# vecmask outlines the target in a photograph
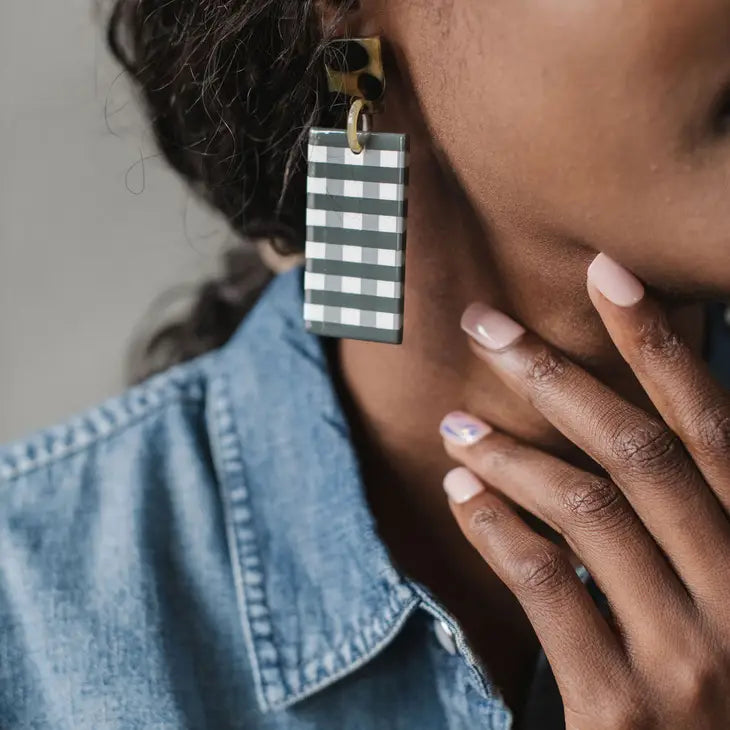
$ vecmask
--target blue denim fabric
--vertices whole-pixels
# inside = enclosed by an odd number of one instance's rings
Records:
[[[180,728],[222,730],[233,728],[344,730],[510,728],[512,716],[469,649],[455,621],[425,590],[397,573],[378,537],[365,498],[345,419],[331,383],[321,340],[306,333],[301,322],[301,268],[277,277],[229,343],[222,349],[164,373],[65,424],[0,450],[0,727],[69,730]],[[530,712],[536,728],[562,727],[560,704],[544,658],[537,668]],[[454,652],[434,632],[435,620],[443,621],[454,637]]]

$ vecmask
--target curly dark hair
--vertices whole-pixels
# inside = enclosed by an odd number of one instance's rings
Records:
[[[328,97],[323,57],[337,21],[358,4],[358,0],[114,0],[108,24],[108,41],[112,52],[138,87],[161,153],[194,191],[227,218],[241,243],[228,253],[222,278],[204,284],[187,316],[159,331],[145,344],[133,380],[224,344],[270,279],[270,273],[255,253],[254,240],[268,240],[281,255],[303,251],[305,216],[305,144],[310,125],[334,126],[342,123],[343,105]],[[336,14],[326,26],[320,11],[325,1],[332,4]]]

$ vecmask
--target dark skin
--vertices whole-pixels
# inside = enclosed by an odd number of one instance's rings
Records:
[[[718,386],[694,411],[695,433],[719,433],[700,465],[693,454],[679,466],[688,480],[654,474],[655,503],[635,505],[625,465],[605,462],[621,432],[604,428],[601,442],[585,440],[593,424],[568,420],[603,393],[630,405],[670,430],[680,428],[673,399],[688,404],[696,395],[701,367],[695,360],[702,340],[702,300],[730,294],[730,141],[719,101],[730,83],[730,3],[724,0],[575,3],[466,0],[366,0],[342,31],[354,35],[382,34],[389,44],[387,112],[375,122],[377,130],[410,132],[412,149],[405,340],[401,348],[342,340],[337,355],[363,462],[371,501],[385,541],[402,568],[431,587],[459,620],[518,716],[539,639],[559,676],[569,728],[672,727],[658,706],[701,710],[672,716],[676,727],[726,727],[728,687],[717,680],[717,667],[727,667],[726,616],[711,607],[730,597],[714,595],[703,604],[702,622],[695,604],[694,580],[727,590],[728,581],[718,573],[723,553],[706,554],[707,540],[681,546],[693,560],[674,566],[666,536],[651,521],[683,519],[679,511],[687,482],[709,499],[727,486],[727,412],[706,405],[726,401]],[[538,466],[542,458],[559,468],[610,474],[609,484],[620,490],[625,524],[644,525],[640,548],[615,553],[623,571],[657,587],[645,606],[634,593],[619,594],[601,566],[588,560],[614,536],[596,527],[576,537],[564,514],[548,511],[557,491]],[[555,381],[551,411],[500,365],[509,360],[485,355],[458,326],[465,308],[476,300],[495,307],[525,326],[533,343],[546,343],[592,377],[580,389]],[[686,342],[681,362],[660,346],[649,364],[638,364],[629,344],[642,322],[611,311],[586,286],[586,268],[601,251],[638,275],[650,287],[641,311],[656,299],[675,341]],[[567,551],[557,557],[537,533],[551,529],[561,534],[594,574],[640,647],[634,655],[600,623],[565,570]],[[445,448],[437,427],[445,414],[458,408],[493,426],[497,431],[469,449]],[[523,542],[534,548],[525,559],[547,554],[560,579],[524,591],[504,560]],[[457,460],[465,464],[491,488],[450,515],[440,482]],[[507,442],[531,451],[508,450],[523,481],[485,470],[486,450]],[[712,534],[711,542],[725,547],[725,523],[700,509],[692,534]],[[682,643],[665,650],[662,638],[676,633],[679,624],[705,648],[697,654]],[[550,526],[536,531],[514,516],[519,507]],[[564,611],[535,612],[537,597],[546,605],[573,607],[568,625]],[[590,713],[598,695],[606,699],[599,718]],[[658,554],[673,567],[658,573]],[[657,673],[668,666],[677,667],[676,677]],[[656,610],[668,605],[681,607],[675,613]],[[470,518],[478,507],[486,519]]]
[[[447,443],[447,450],[467,467],[459,476],[475,479],[473,491],[450,493],[452,510],[465,535],[523,605],[552,665],[563,698],[567,728],[723,728],[730,717],[730,615],[727,558],[730,553],[730,399],[670,324],[663,307],[647,296],[630,307],[617,306],[593,286],[589,277],[589,293],[611,337],[659,412],[655,417],[627,401],[535,335],[527,333],[499,351],[474,344],[474,351],[512,390],[533,404],[556,428],[604,468],[607,477],[598,477],[505,434],[492,432],[466,448]],[[600,616],[563,551],[528,527],[509,502],[522,506],[558,531],[591,572],[611,602],[612,623]]]

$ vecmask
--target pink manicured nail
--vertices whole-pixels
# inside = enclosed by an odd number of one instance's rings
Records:
[[[466,446],[475,444],[494,430],[489,425],[461,411],[454,411],[445,416],[440,425],[440,433],[447,440],[459,446]]]
[[[642,299],[645,293],[644,286],[635,276],[602,252],[593,260],[588,269],[588,281],[600,291],[606,299],[621,307],[629,307],[634,305]]]
[[[456,504],[463,504],[484,491],[484,487],[478,479],[466,467],[457,467],[446,474],[443,481],[443,486],[450,500]]]
[[[490,350],[500,350],[509,346],[525,333],[525,329],[513,320],[503,313],[479,303],[475,303],[469,306],[462,315],[461,324],[462,329],[484,347]]]

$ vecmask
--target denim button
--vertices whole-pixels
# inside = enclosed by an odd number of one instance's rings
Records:
[[[435,620],[434,623],[434,631],[439,642],[444,649],[451,655],[456,655],[457,649],[453,632],[449,626],[445,621]]]

